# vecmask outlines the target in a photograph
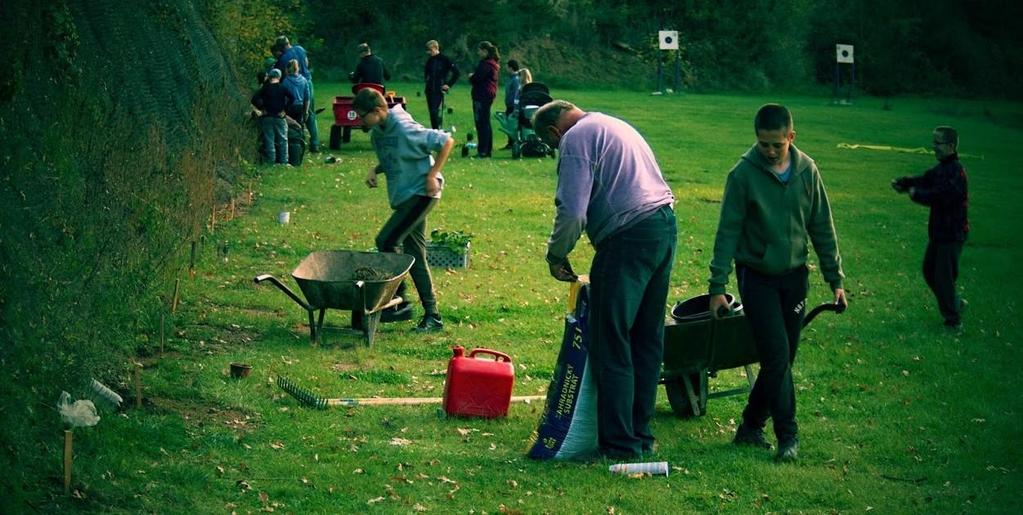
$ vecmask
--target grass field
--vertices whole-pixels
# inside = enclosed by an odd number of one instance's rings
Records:
[[[310,345],[306,312],[275,288],[251,281],[259,273],[272,273],[294,287],[289,271],[309,252],[326,249],[369,249],[389,210],[384,189],[366,189],[362,178],[375,161],[366,135],[357,132],[341,151],[312,155],[300,169],[260,168],[252,206],[240,202],[236,219],[219,223],[201,246],[195,279],[182,272],[181,304],[171,318],[166,353],[144,357],[145,408],[106,415],[97,427],[76,431],[75,499],[58,495],[59,458],[54,456],[54,486],[39,506],[109,512],[466,513],[905,512],[1016,512],[1023,503],[1020,355],[1020,281],[1011,268],[1023,261],[1019,235],[1023,105],[939,99],[895,99],[890,111],[878,99],[861,98],[852,106],[833,107],[826,98],[686,95],[658,97],[626,92],[556,91],[554,95],[628,120],[646,135],[678,200],[679,245],[668,302],[704,293],[724,177],[753,140],[752,115],[766,101],[784,102],[794,111],[798,147],[816,159],[829,191],[847,276],[850,308],[844,315],[824,315],[805,331],[796,367],[802,458],[794,465],[777,465],[769,452],[735,447],[729,444],[745,398],[711,399],[707,416],[685,420],[674,417],[661,389],[654,429],[660,445],[655,459],[670,462],[671,476],[636,478],[608,474],[607,463],[533,462],[524,456],[543,404],[514,404],[506,420],[447,419],[433,406],[374,406],[318,411],[302,407],[270,382],[281,373],[328,397],[440,396],[451,346],[489,347],[512,355],[516,370],[515,395],[542,394],[551,378],[563,326],[567,286],[550,278],[543,257],[553,215],[554,160],[512,160],[506,150],[483,162],[453,157],[444,171],[447,181],[443,199],[429,219],[429,227],[474,233],[471,269],[433,271],[446,332],[417,336],[408,322],[382,326],[372,349],[345,328],[348,315],[330,310],[322,345]],[[842,143],[928,149],[933,125],[957,125],[970,178],[972,232],[962,258],[960,288],[970,304],[961,333],[947,332],[918,270],[926,241],[926,209],[891,191],[889,180],[933,166],[933,155],[838,147]],[[460,142],[472,124],[467,88],[458,86],[451,96],[448,120]],[[329,93],[347,91],[347,85],[318,84],[324,147],[329,133]],[[395,84],[417,119],[428,122],[424,102],[412,84]],[[593,251],[582,241],[571,257],[577,272],[585,272]],[[227,375],[232,360],[253,364],[252,377],[235,381]],[[710,381],[714,388],[740,385],[746,380],[733,369]],[[831,297],[817,273],[811,279],[810,305]],[[290,225],[277,225],[276,214],[291,211]],[[341,159],[325,165],[327,154]]]

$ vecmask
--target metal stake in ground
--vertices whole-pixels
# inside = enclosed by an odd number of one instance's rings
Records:
[[[73,431],[67,428],[64,432],[64,491],[65,495],[70,495],[70,489],[72,477],[73,444]]]
[[[180,279],[176,279],[175,282],[174,290],[172,298],[172,304],[171,308],[173,313],[171,314],[176,313],[176,309],[178,304],[179,297],[180,283]]]
[[[197,246],[196,241],[193,240],[191,243],[191,248],[189,266],[189,274],[190,278],[194,278],[195,274],[194,270],[196,257],[196,250]]]
[[[160,319],[160,353],[162,358],[164,353],[165,343],[165,314],[161,312]]]
[[[142,387],[141,378],[142,364],[137,362],[134,365],[134,373],[135,395],[135,408],[142,408]]]

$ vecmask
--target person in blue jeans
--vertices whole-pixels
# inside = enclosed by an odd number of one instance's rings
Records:
[[[635,459],[654,452],[655,439],[650,428],[662,360],[665,308],[677,238],[676,218],[673,211],[674,195],[666,182],[650,147],[636,129],[620,119],[594,112],[585,112],[569,102],[557,99],[541,107],[531,120],[535,132],[545,143],[558,148],[557,185],[555,196],[556,215],[545,258],[552,276],[559,281],[573,281],[577,278],[568,257],[584,230],[596,251],[590,268],[589,363],[597,389],[598,450],[601,455],[614,459]]]
[[[469,75],[469,81],[472,86],[471,95],[473,103],[474,122],[478,138],[478,144],[476,158],[487,158],[491,157],[493,145],[493,133],[491,123],[491,107],[496,97],[500,67],[499,63],[500,57],[497,47],[488,41],[482,41],[477,45],[477,50],[480,60],[474,72]]]
[[[274,45],[275,53],[278,57],[274,66],[280,70],[284,75],[289,75],[288,66],[291,60],[296,60],[299,65],[299,73],[308,83],[309,88],[308,97],[309,106],[306,110],[308,114],[304,120],[297,120],[308,129],[310,136],[309,150],[313,153],[319,152],[319,146],[318,131],[316,123],[316,113],[312,75],[306,50],[299,45],[292,45],[287,37],[282,35],[277,38]]]
[[[275,68],[267,72],[267,80],[251,99],[251,103],[257,110],[263,143],[265,159],[267,163],[288,164],[287,126],[285,119],[285,111],[294,101],[294,97],[281,83],[281,71]]]

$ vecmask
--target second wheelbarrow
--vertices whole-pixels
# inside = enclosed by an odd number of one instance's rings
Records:
[[[750,328],[741,304],[731,295],[726,295],[731,314],[720,318],[713,318],[709,310],[710,296],[705,294],[677,303],[671,311],[671,318],[665,323],[663,365],[661,379],[673,412],[680,417],[700,416],[706,412],[707,399],[745,393],[752,388],[755,378],[751,365],[759,361]],[[719,370],[744,367],[750,387],[710,392],[707,378],[714,377]],[[807,326],[817,315],[824,311],[842,312],[846,307],[832,303],[824,303],[811,310],[803,319],[803,327]]]
[[[292,275],[306,299],[303,299],[271,274],[263,274],[254,278],[255,283],[270,281],[308,312],[311,340],[319,343],[326,309],[351,310],[353,328],[361,329],[366,346],[372,346],[382,310],[398,305],[402,300],[394,294],[412,266],[414,258],[409,255],[343,250],[313,252],[303,259],[293,271]],[[318,321],[313,315],[319,310]]]

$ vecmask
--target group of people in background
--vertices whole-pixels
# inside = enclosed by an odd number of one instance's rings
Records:
[[[288,164],[289,156],[289,126],[304,138],[303,130],[308,130],[308,151],[319,152],[319,140],[316,125],[316,111],[311,70],[307,53],[303,47],[292,44],[286,36],[279,36],[271,47],[272,56],[265,63],[266,70],[260,73],[258,79],[260,87],[251,100],[260,130],[261,154],[267,164]],[[478,142],[475,158],[490,158],[493,150],[492,106],[497,96],[501,69],[499,49],[490,41],[481,41],[476,48],[479,61],[468,77],[470,83],[474,124]],[[431,128],[442,129],[445,96],[462,75],[454,60],[442,53],[439,41],[431,40],[426,43],[427,59],[424,68],[425,91]],[[359,57],[355,70],[348,75],[353,84],[369,83],[382,85],[392,77],[384,61],[374,53],[368,43],[361,43],[356,47]],[[532,75],[529,69],[521,67],[514,58],[507,62],[508,75],[505,86],[505,114],[510,115],[515,111],[522,86],[532,82]],[[511,139],[503,149],[511,149]]]
[[[272,55],[265,64],[267,69],[256,76],[260,86],[252,98],[253,114],[258,117],[261,140],[261,154],[265,163],[285,165],[301,163],[301,154],[305,148],[304,130],[309,132],[308,146],[309,152],[319,152],[319,146],[312,76],[309,60],[305,49],[298,45],[292,45],[288,37],[278,36],[270,49]],[[289,144],[289,125],[291,130],[298,132],[303,143],[299,148]]]

